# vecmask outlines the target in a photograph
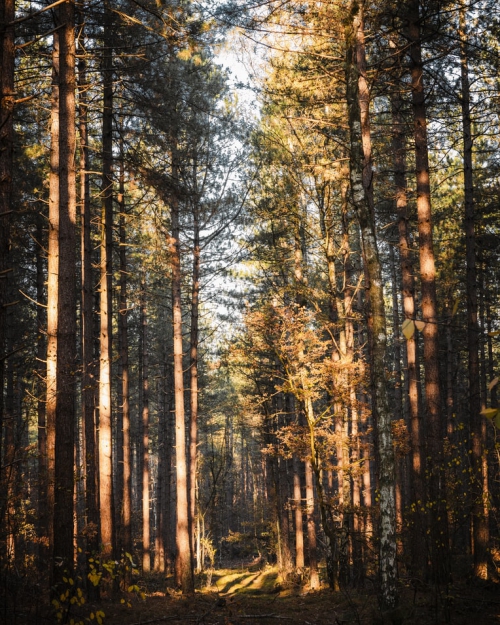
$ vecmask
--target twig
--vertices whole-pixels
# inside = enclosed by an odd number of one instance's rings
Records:
[[[216,608],[217,606],[217,602],[215,602],[209,610],[208,610],[199,617],[197,618],[196,623],[198,625],[205,619],[205,617],[212,613]]]
[[[271,618],[283,620],[293,620],[293,618],[284,616],[277,615],[274,613],[269,613],[271,614],[249,615],[240,615],[235,616],[235,618],[256,619]]]
[[[177,620],[181,621],[196,620],[197,617],[188,617],[179,615],[177,616],[168,616],[158,617],[150,620],[137,622],[131,625],[147,625],[155,623],[160,623],[164,621],[171,620]]]

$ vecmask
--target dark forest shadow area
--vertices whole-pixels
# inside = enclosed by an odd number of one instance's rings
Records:
[[[435,625],[439,624],[466,625],[473,623],[488,625],[500,624],[500,602],[497,584],[470,585],[460,584],[440,592],[430,586],[414,588],[410,584],[402,589],[400,609],[396,617],[386,618],[379,610],[375,588],[367,583],[361,589],[346,588],[334,593],[323,583],[318,591],[310,591],[306,585],[283,583],[276,566],[238,562],[213,571],[211,588],[204,586],[205,576],[198,577],[198,588],[194,595],[186,596],[170,587],[174,580],[155,574],[138,577],[130,587],[131,591],[113,599],[103,599],[98,603],[87,603],[74,607],[59,621],[74,625],[97,623],[101,625],[144,625],[158,623],[204,623],[208,625],[238,625],[246,623],[258,623],[265,625],[284,623],[307,625],[414,625]],[[0,617],[0,623],[7,625],[42,625],[55,622],[54,613],[33,588],[31,593],[27,590],[23,597],[18,596],[16,604],[10,606],[6,622]]]

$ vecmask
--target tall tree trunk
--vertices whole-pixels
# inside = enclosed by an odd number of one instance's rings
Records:
[[[189,533],[189,513],[185,429],[184,390],[183,369],[182,312],[181,283],[182,279],[181,272],[180,232],[179,217],[179,202],[174,192],[171,202],[171,235],[169,239],[169,247],[172,269],[172,289],[174,368],[175,410],[175,430],[177,510],[175,580],[183,593],[190,594],[194,591],[194,582],[192,562],[191,543]],[[177,167],[174,161],[172,175],[174,180],[177,180]]]
[[[478,303],[476,260],[475,212],[472,153],[473,148],[471,111],[470,104],[470,87],[468,61],[468,42],[465,1],[461,0],[460,6],[459,25],[461,72],[461,99],[464,159],[464,192],[465,214],[466,258],[467,326],[469,394],[469,406],[471,425],[473,472],[472,486],[473,508],[472,528],[473,532],[474,574],[479,579],[488,579],[487,553],[489,538],[488,512],[486,503],[488,498],[487,473],[483,476],[483,458],[485,443],[483,436],[483,419],[481,415],[481,394],[480,389]],[[482,489],[486,483],[486,492]]]
[[[189,475],[190,479],[189,487],[190,505],[190,526],[191,548],[193,555],[195,551],[195,535],[196,495],[197,452],[198,440],[198,331],[199,309],[200,271],[200,243],[199,220],[199,205],[196,197],[193,203],[193,266],[191,304],[190,351],[190,447],[189,451],[190,461]],[[199,568],[200,563],[196,562]]]
[[[414,0],[406,7],[408,20],[408,35],[410,43],[412,104],[414,119],[414,130],[417,210],[418,220],[422,315],[425,326],[423,330],[426,410],[427,422],[427,457],[432,458],[432,462],[426,467],[428,476],[428,489],[430,542],[429,546],[433,575],[435,583],[446,583],[449,579],[450,566],[449,561],[448,528],[446,505],[446,491],[444,470],[443,443],[444,431],[439,376],[439,352],[436,289],[436,275],[434,255],[427,130],[427,115],[425,97],[419,10],[419,1]]]
[[[414,320],[416,312],[415,299],[414,268],[408,230],[408,207],[406,175],[406,154],[404,124],[401,110],[402,102],[399,94],[393,93],[391,97],[392,129],[392,144],[394,164],[394,177],[399,239],[399,248],[403,293],[403,310],[405,319]],[[424,501],[423,462],[422,452],[423,444],[423,433],[421,413],[419,405],[417,347],[417,339],[415,334],[406,340],[406,368],[411,446],[411,498],[413,503]],[[425,552],[422,548],[421,537],[425,530],[420,517],[419,507],[415,506],[413,522],[414,530],[411,534],[411,556],[413,572],[418,576],[425,575],[426,563]]]
[[[287,467],[286,460],[278,456],[276,465],[277,475],[277,503],[278,521],[281,537],[281,574],[284,580],[288,579],[293,569],[293,565],[290,544],[290,538],[289,515],[287,506],[288,498],[288,490]],[[276,424],[278,429],[287,425],[287,419],[285,415],[290,414],[286,404],[287,398],[282,392],[276,396],[277,420]],[[246,460],[246,467],[247,481],[249,482],[253,475],[250,466],[250,454],[247,443],[245,458]],[[254,492],[251,485],[250,490],[253,496]]]
[[[350,160],[351,194],[360,226],[366,277],[370,306],[368,322],[370,331],[372,400],[375,421],[378,464],[380,515],[380,545],[379,560],[382,608],[386,610],[393,610],[398,602],[397,588],[395,495],[394,486],[395,476],[391,418],[388,401],[385,357],[387,342],[383,287],[380,262],[378,252],[373,201],[371,190],[372,180],[369,117],[369,93],[365,77],[363,17],[361,7],[355,2],[351,7],[352,26],[347,33],[347,100],[349,115],[350,145],[351,149]]]
[[[73,568],[73,509],[76,378],[75,374],[76,360],[76,188],[75,161],[76,136],[75,117],[75,55],[74,2],[68,1],[58,8],[61,26],[60,39],[59,106],[60,133],[59,138],[59,258],[57,312],[57,388],[55,438],[54,538],[53,571],[54,582],[61,581],[65,571],[71,572]]]
[[[158,433],[157,474],[156,497],[157,519],[155,528],[154,569],[155,572],[165,572],[165,544],[164,540],[165,512],[165,500],[166,464],[165,460],[166,438],[166,400],[164,355],[162,353],[160,364],[163,374],[160,378],[158,386]]]
[[[393,416],[395,421],[401,420],[403,412],[402,391],[401,358],[401,343],[398,293],[398,282],[394,249],[391,242],[389,245],[389,254],[391,270],[392,292],[393,334],[394,358],[394,403]],[[399,535],[403,526],[404,490],[405,491],[403,482],[404,470],[404,456],[397,454],[395,458],[396,518],[398,531]],[[399,547],[400,552],[403,548],[400,542]]]
[[[85,488],[87,532],[87,550],[90,554],[98,552],[98,532],[99,516],[97,502],[96,430],[95,423],[95,390],[93,317],[92,256],[90,190],[89,177],[88,116],[87,81],[85,51],[82,46],[79,53],[83,56],[79,61],[79,122],[80,144],[80,200],[81,222],[81,339],[82,361],[82,414],[84,437]]]
[[[123,365],[128,356],[124,357],[122,342],[124,338],[123,325],[123,316],[122,299],[126,300],[126,258],[124,268],[122,253],[126,245],[124,218],[125,203],[124,198],[125,191],[124,152],[123,138],[124,130],[121,115],[119,115],[119,122],[118,191],[116,199],[118,210],[118,226],[119,246],[118,250],[119,258],[118,278],[119,293],[117,297],[117,322],[118,364],[116,376],[117,384],[116,392],[117,410],[115,411],[113,465],[113,481],[115,516],[115,541],[117,553],[125,551],[130,554],[130,549],[124,547],[123,507],[124,491],[124,415],[124,380]],[[128,336],[125,340],[128,348]]]
[[[174,470],[175,420],[176,419],[174,402],[175,394],[175,387],[172,363],[165,360],[164,367],[165,393],[165,428],[164,432],[165,436],[165,471],[164,475],[165,483],[165,492],[163,500],[164,504],[163,511],[163,528],[164,532],[163,536],[165,553],[165,567],[167,572],[172,572],[175,568],[175,513],[176,509],[175,496],[175,488],[173,482]]]
[[[47,364],[46,387],[46,439],[47,461],[46,489],[47,497],[47,530],[50,553],[53,549],[54,497],[55,428],[56,418],[57,378],[57,342],[58,296],[59,247],[59,90],[59,38],[60,34],[57,30],[53,35],[52,68],[52,83],[50,129],[51,142],[50,147],[49,200],[48,237],[47,314],[47,353],[46,358]],[[55,23],[57,27],[59,14],[56,13]]]
[[[120,251],[120,292],[119,315],[120,358],[121,380],[121,426],[122,430],[123,460],[122,478],[121,482],[123,489],[122,498],[121,523],[123,531],[122,544],[124,552],[132,553],[131,508],[132,499],[131,480],[131,471],[132,467],[131,448],[129,380],[128,312],[128,300],[127,295],[128,273],[126,243],[125,187],[124,182],[124,166],[123,141],[121,141],[120,148],[119,201],[120,210],[119,225]]]
[[[14,139],[13,113],[15,102],[14,70],[15,62],[15,36],[14,27],[11,23],[15,17],[15,0],[3,0],[0,6],[0,65],[0,467],[4,465],[2,455],[2,440],[4,408],[4,399],[3,395],[4,383],[6,336],[6,308],[9,289],[9,277],[12,269],[9,260],[10,216],[13,211],[12,200],[13,145]],[[0,489],[2,489],[2,481],[3,477],[0,473]],[[0,498],[4,498],[4,493],[0,491]],[[0,499],[0,510],[2,503]]]
[[[112,334],[112,249],[113,223],[113,180],[112,176],[113,158],[112,150],[113,144],[113,78],[112,55],[112,33],[113,21],[110,8],[107,1],[104,5],[104,20],[103,91],[102,153],[103,161],[101,199],[102,203],[101,226],[100,295],[100,361],[99,384],[99,499],[101,544],[105,556],[111,556],[115,538],[112,468],[112,415],[111,400]]]
[[[493,330],[492,325],[492,315],[490,302],[487,299],[486,304],[486,324],[487,334],[488,356],[488,372],[490,380],[495,379],[495,362],[492,336],[491,334]],[[497,385],[494,385],[490,390],[490,403],[491,407],[498,407],[497,390]],[[484,402],[486,403],[488,397],[484,397]]]
[[[300,472],[300,460],[294,455],[293,462],[293,482],[294,504],[295,532],[295,564],[296,572],[300,575],[302,574],[305,565],[304,558],[304,543],[303,520],[303,515],[302,494]]]
[[[305,463],[306,501],[306,516],[308,543],[308,548],[310,577],[309,582],[311,591],[319,588],[319,579],[317,553],[317,545],[316,528],[314,514],[314,496],[313,473],[311,458],[306,458]]]
[[[47,537],[47,509],[46,505],[47,489],[47,452],[46,429],[46,403],[44,399],[44,388],[46,343],[45,339],[46,315],[44,304],[46,300],[44,282],[45,284],[45,263],[41,251],[45,247],[43,239],[42,215],[37,224],[37,244],[36,257],[37,279],[37,300],[38,304],[37,311],[37,370],[38,380],[37,385],[38,403],[37,408],[38,442],[38,503],[37,507],[38,523],[38,536]],[[47,554],[43,541],[40,541],[40,563],[47,563]]]
[[[6,380],[5,391],[5,417],[4,429],[5,445],[4,454],[3,483],[5,502],[2,502],[2,525],[6,542],[6,557],[5,561],[12,571],[16,564],[16,485],[19,469],[17,465],[19,459],[18,452],[16,418],[14,396],[14,362],[11,356],[7,361],[5,376]],[[6,340],[7,354],[13,351],[13,332],[14,328],[12,310],[8,311],[6,323]]]
[[[150,470],[149,465],[149,390],[148,367],[147,323],[145,294],[146,284],[145,276],[141,278],[141,284],[140,317],[140,322],[142,361],[142,373],[140,383],[142,386],[142,403],[141,407],[142,417],[142,523],[143,572],[149,572],[151,568],[150,523],[150,508],[149,485]]]

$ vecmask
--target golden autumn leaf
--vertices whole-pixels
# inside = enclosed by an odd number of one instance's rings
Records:
[[[417,330],[422,331],[425,327],[426,323],[420,320],[416,320],[415,323],[415,328],[416,326]]]
[[[480,411],[481,415],[489,419],[493,419],[499,410],[495,408],[485,408]]]
[[[414,322],[410,319],[406,319],[403,323],[402,326],[402,330],[403,334],[407,340],[411,339],[413,337],[415,330],[415,326]]]

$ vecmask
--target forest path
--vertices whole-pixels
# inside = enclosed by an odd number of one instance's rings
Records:
[[[254,571],[250,570],[225,573],[214,574],[212,581],[213,586],[223,595],[245,594],[254,595],[270,594],[275,592],[278,575],[277,570],[260,570]]]
[[[125,625],[171,624],[238,625],[258,623],[262,625],[275,625],[280,623],[296,625],[331,625],[356,621],[344,620],[350,607],[345,605],[345,597],[334,597],[328,589],[309,594],[301,587],[282,589],[278,584],[278,568],[255,561],[251,562],[240,562],[230,567],[213,570],[210,589],[204,588],[191,597],[185,597],[172,591],[162,592],[147,592],[145,601],[133,601],[131,608],[121,605],[108,605],[108,610],[103,608],[106,614],[105,625]]]
[[[391,625],[390,621],[381,621],[375,594],[367,588],[358,591],[351,589],[335,593],[326,588],[313,592],[298,586],[283,588],[279,585],[277,568],[261,563],[239,563],[227,568],[213,570],[211,589],[205,588],[186,598],[172,590],[160,591],[158,585],[159,577],[143,580],[146,591],[144,600],[137,598],[131,601],[131,606],[108,603],[100,607],[106,614],[104,625],[252,625],[256,623],[263,625],[379,625]],[[500,604],[491,588],[478,592],[478,589],[457,589],[450,615],[452,625],[469,625],[473,622],[489,625],[500,624]],[[401,613],[403,625],[434,625],[446,622],[435,613],[435,596],[429,592],[416,594],[409,590],[403,593]]]

